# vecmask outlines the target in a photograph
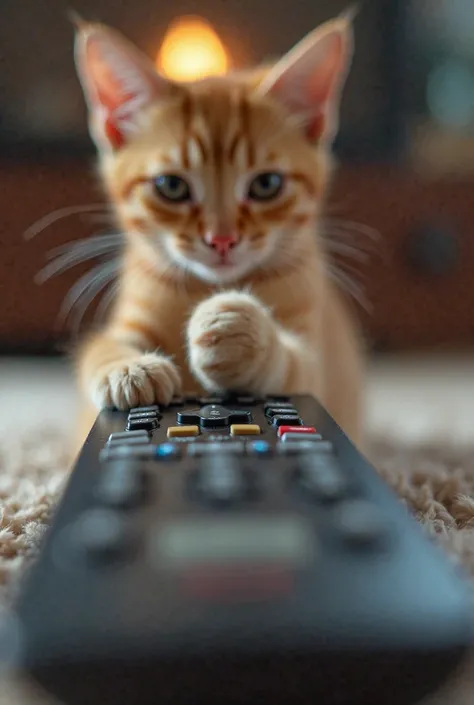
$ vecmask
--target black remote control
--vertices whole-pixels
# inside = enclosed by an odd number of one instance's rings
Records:
[[[70,705],[131,705],[363,705],[409,705],[436,689],[458,665],[471,640],[470,599],[467,582],[428,540],[403,506],[316,400],[307,396],[255,399],[249,396],[175,399],[167,409],[152,407],[100,413],[79,457],[39,557],[28,576],[13,613],[21,669],[49,692]]]

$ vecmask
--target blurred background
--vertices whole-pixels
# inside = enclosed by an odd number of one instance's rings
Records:
[[[474,4],[472,0],[367,0],[362,2],[355,22],[356,56],[343,99],[341,131],[336,146],[339,169],[328,205],[325,227],[339,265],[341,282],[363,324],[372,354],[368,412],[373,428],[391,431],[403,426],[404,432],[446,430],[446,421],[472,437],[474,430],[474,83]],[[15,395],[17,409],[44,408],[44,395],[63,410],[73,403],[69,372],[62,357],[66,344],[105,312],[114,288],[100,289],[95,268],[111,253],[100,250],[96,261],[81,261],[81,239],[114,232],[94,170],[94,151],[88,134],[84,103],[73,65],[73,29],[68,17],[70,1],[2,0],[0,9],[0,283],[2,313],[0,317],[0,395]],[[348,7],[339,0],[234,0],[178,0],[165,4],[150,0],[77,0],[72,7],[86,18],[114,25],[139,45],[170,77],[185,78],[250,65],[285,52],[309,30]]]

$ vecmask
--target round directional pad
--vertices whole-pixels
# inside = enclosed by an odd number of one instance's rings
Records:
[[[204,428],[216,428],[227,427],[232,424],[243,423],[250,423],[252,420],[252,415],[249,411],[229,409],[219,404],[210,404],[198,409],[185,410],[177,413],[177,421],[181,424],[197,424]]]

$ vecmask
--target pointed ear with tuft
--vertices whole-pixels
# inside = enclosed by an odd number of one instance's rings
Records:
[[[170,95],[177,90],[176,86],[157,74],[151,61],[119,33],[103,25],[81,21],[76,24],[75,57],[76,67],[89,109],[89,124],[91,136],[100,150],[109,152],[118,150],[137,129],[142,111],[153,102]]]
[[[312,142],[323,141],[331,143],[337,132],[339,124],[338,112],[341,94],[352,59],[353,48],[352,15],[348,13],[319,27],[308,35],[300,42],[271,69],[258,89],[260,93],[270,95],[284,104],[289,111],[304,127],[308,139]]]

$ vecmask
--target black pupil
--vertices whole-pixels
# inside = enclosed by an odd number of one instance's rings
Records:
[[[258,179],[260,187],[265,191],[272,190],[278,188],[280,181],[280,177],[276,174],[267,173],[261,175]]]
[[[173,193],[175,192],[179,192],[182,187],[182,181],[179,177],[175,176],[169,176],[167,177],[163,177],[163,181],[162,185],[166,187],[169,191]]]

